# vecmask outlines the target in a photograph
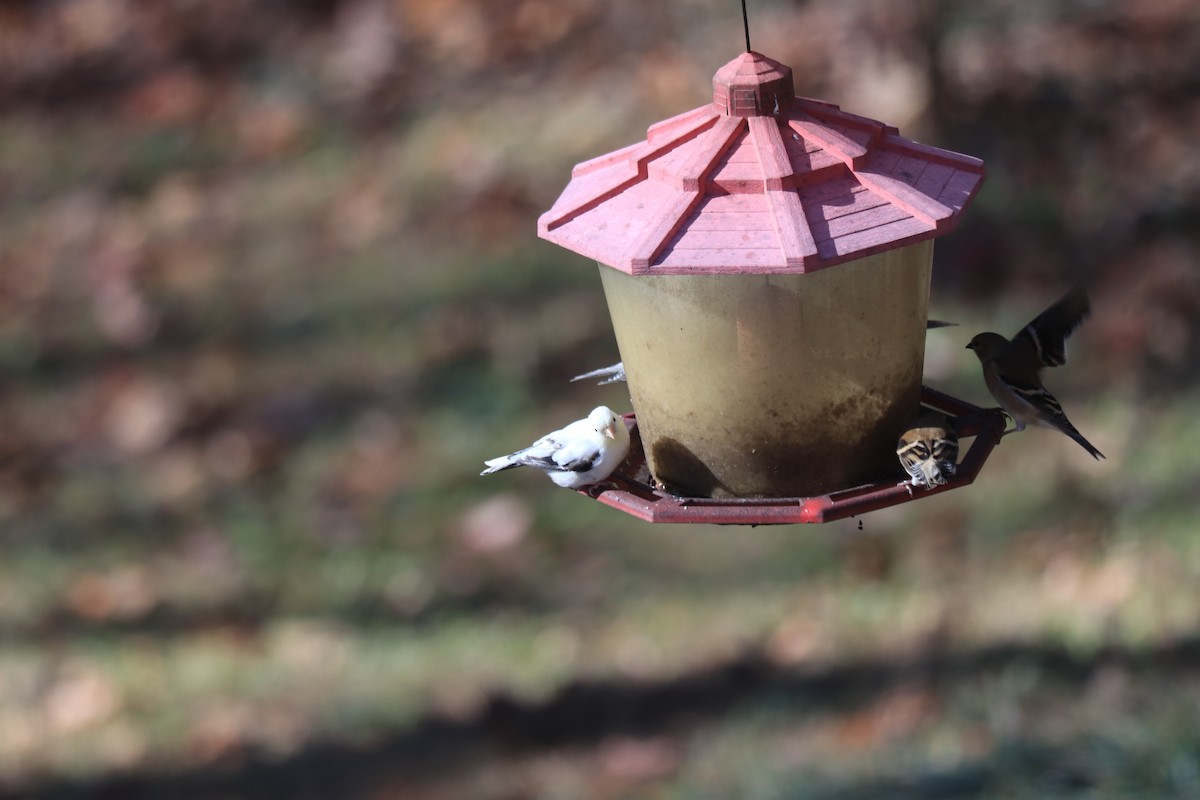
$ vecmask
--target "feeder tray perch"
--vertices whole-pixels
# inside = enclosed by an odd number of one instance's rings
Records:
[[[634,413],[624,415],[631,434],[630,455],[604,483],[578,489],[580,493],[650,523],[699,523],[740,525],[822,523],[846,518],[928,497],[971,484],[1000,439],[1007,423],[1001,411],[983,409],[930,388],[922,386],[922,405],[946,414],[960,440],[975,437],[958,466],[954,477],[944,484],[930,489],[911,486],[907,480],[886,480],[812,497],[770,498],[693,498],[674,495],[655,487],[649,474]]]

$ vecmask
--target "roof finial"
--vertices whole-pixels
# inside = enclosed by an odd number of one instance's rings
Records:
[[[742,12],[744,28],[746,51],[748,53],[752,52],[750,37],[746,0],[741,0]]]

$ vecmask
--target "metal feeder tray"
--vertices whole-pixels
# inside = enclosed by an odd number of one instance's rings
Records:
[[[650,477],[634,413],[624,415],[631,434],[630,455],[606,481],[576,491],[651,523],[700,523],[742,525],[821,523],[842,519],[946,492],[972,483],[1005,430],[1007,418],[997,409],[983,409],[923,385],[922,405],[947,414],[960,440],[975,437],[957,467],[955,476],[945,484],[931,489],[911,486],[897,465],[897,478],[809,497],[727,498],[696,498],[673,495],[655,487]]]

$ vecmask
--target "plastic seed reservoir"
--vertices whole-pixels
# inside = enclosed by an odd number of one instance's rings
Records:
[[[774,497],[816,494],[877,479],[895,472],[895,438],[919,405],[932,246],[925,242],[870,256],[838,269],[808,274],[637,276],[602,267],[600,272],[651,472],[665,486],[681,494],[702,497]]]

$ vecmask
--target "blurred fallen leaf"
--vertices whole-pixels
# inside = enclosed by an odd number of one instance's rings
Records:
[[[130,17],[123,2],[116,0],[79,0],[58,5],[58,20],[63,44],[76,55],[94,54],[115,47],[122,38],[128,34]]]
[[[821,631],[818,624],[806,618],[794,617],[784,621],[771,635],[766,646],[768,656],[773,662],[782,666],[789,666],[801,663],[812,658],[821,639]]]
[[[144,567],[126,566],[107,572],[86,572],[72,581],[64,598],[64,604],[73,612],[83,618],[95,620],[126,619],[144,615],[158,603],[158,593],[149,573]]]
[[[177,446],[167,450],[154,460],[148,469],[147,484],[159,502],[168,505],[180,504],[198,495],[205,485],[205,476],[202,458],[195,448],[188,446]]]
[[[430,48],[435,71],[443,71],[443,78],[477,69],[487,63],[490,55],[489,36],[485,6],[466,0],[401,0],[396,4],[400,13],[401,29]]]
[[[597,763],[606,777],[625,783],[641,783],[666,777],[677,770],[682,760],[681,750],[675,742],[665,738],[649,739],[617,738],[602,743],[596,757]]]
[[[98,290],[94,296],[97,322],[101,330],[114,342],[128,346],[142,344],[151,337],[157,326],[157,318],[138,291],[129,284],[107,284]]]
[[[191,723],[188,735],[189,749],[199,761],[206,762],[231,755],[249,746],[250,731],[254,728],[256,713],[252,707],[219,697],[213,697]]]
[[[115,714],[121,707],[121,698],[110,680],[95,670],[81,665],[72,665],[65,669],[52,685],[44,699],[44,708],[47,724],[55,733],[64,734],[71,733],[100,724]]]
[[[254,453],[250,439],[242,430],[231,429],[220,432],[209,441],[204,450],[204,461],[210,473],[217,479],[229,484],[235,484],[245,479],[254,468]]]
[[[281,664],[305,668],[318,674],[339,669],[349,651],[348,642],[350,637],[347,631],[335,624],[321,621],[295,620],[275,625],[270,632],[267,647],[274,660]]]
[[[118,450],[131,455],[145,454],[161,447],[172,434],[183,416],[182,397],[165,382],[148,376],[126,373],[115,377],[110,383],[111,391],[105,416],[105,427],[109,440]]]
[[[240,151],[249,158],[265,160],[277,158],[295,151],[302,142],[309,123],[308,113],[298,104],[275,99],[258,102],[248,106],[237,115],[236,130]]]
[[[357,182],[341,191],[332,207],[327,226],[328,236],[339,248],[353,250],[365,247],[396,227],[397,202],[386,193],[383,188],[371,180]]]
[[[212,98],[211,89],[201,77],[185,66],[156,72],[150,72],[147,78],[128,93],[122,105],[125,113],[136,123],[148,125],[181,125],[197,121],[206,110]]]
[[[528,504],[515,494],[506,493],[494,496],[472,507],[465,512],[458,523],[458,542],[468,550],[480,554],[492,554],[510,550],[520,544],[528,534],[532,524],[533,516]]]
[[[393,71],[399,47],[401,30],[394,10],[388,0],[349,0],[340,4],[335,20],[335,27],[327,58],[328,70],[336,92],[346,100],[359,101],[369,97]]]
[[[108,722],[98,731],[96,748],[105,765],[111,769],[130,769],[141,763],[146,756],[149,747],[148,734],[128,719],[115,719]]]
[[[0,751],[11,758],[17,758],[33,767],[38,764],[40,754],[45,755],[44,741],[45,729],[39,714],[32,710],[9,702],[0,712]]]
[[[885,742],[913,733],[918,727],[926,723],[936,713],[937,697],[932,691],[922,688],[901,688],[890,693],[866,709],[837,719],[835,723],[836,739],[845,747],[859,749],[874,748]]]

